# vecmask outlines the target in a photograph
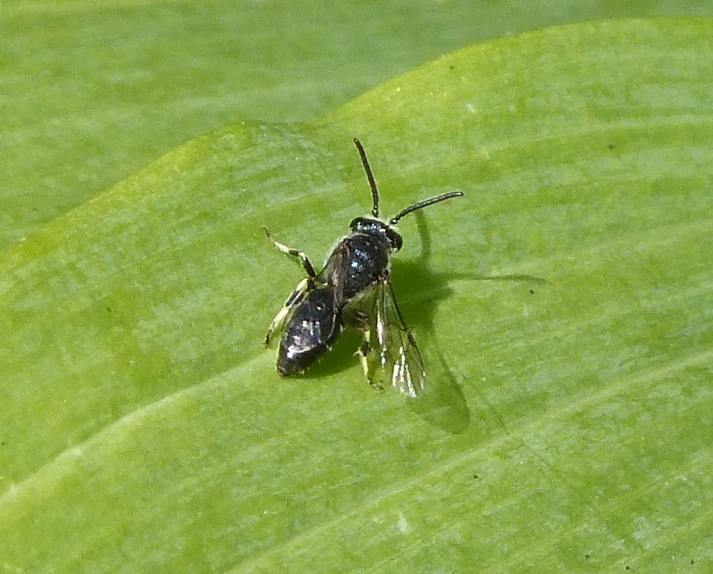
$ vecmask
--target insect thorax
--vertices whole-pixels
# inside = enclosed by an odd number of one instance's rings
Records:
[[[318,278],[319,283],[334,286],[342,305],[359,295],[376,282],[384,278],[388,273],[390,256],[401,243],[401,239],[395,231],[379,220],[358,219],[353,222],[351,234],[341,240],[333,250]]]

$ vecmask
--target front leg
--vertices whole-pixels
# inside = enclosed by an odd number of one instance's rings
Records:
[[[313,288],[314,284],[311,277],[302,280],[285,302],[282,308],[274,318],[265,336],[264,345],[269,346],[271,337],[274,331],[281,328],[292,309],[298,305],[304,300],[305,294]]]
[[[262,228],[271,244],[280,251],[290,256],[300,259],[303,267],[308,276],[313,279],[316,278],[316,273],[307,255],[301,251],[287,246],[274,239],[265,225]]]

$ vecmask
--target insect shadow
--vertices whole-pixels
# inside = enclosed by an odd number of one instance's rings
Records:
[[[542,283],[543,279],[526,275],[488,276],[466,272],[436,272],[430,268],[431,238],[424,214],[416,213],[417,228],[422,252],[416,259],[406,260],[395,258],[392,262],[394,288],[398,296],[407,324],[416,334],[429,371],[428,387],[418,401],[406,401],[412,410],[435,427],[452,434],[460,434],[469,427],[471,416],[461,385],[470,382],[457,374],[449,365],[447,354],[442,351],[434,322],[434,315],[438,305],[453,293],[450,283],[457,280],[490,281],[519,281]],[[346,370],[358,362],[355,352],[359,345],[361,335],[355,330],[347,330],[336,343],[330,354],[330,360],[317,363],[312,369],[302,376],[306,379],[315,379]]]

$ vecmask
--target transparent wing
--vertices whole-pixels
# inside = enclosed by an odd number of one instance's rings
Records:
[[[322,283],[331,285],[334,289],[337,304],[340,308],[344,303],[343,297],[345,284],[348,274],[350,255],[348,243],[343,239],[333,250],[318,277],[318,280]]]
[[[425,388],[426,376],[423,360],[414,338],[404,321],[396,303],[390,281],[387,276],[375,286],[375,295],[372,332],[375,332],[378,347],[379,362],[384,378],[405,395],[415,398],[421,394]]]

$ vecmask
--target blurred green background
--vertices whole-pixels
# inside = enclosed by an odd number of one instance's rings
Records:
[[[421,0],[326,3],[309,0],[273,1],[155,2],[140,0],[98,2],[61,0],[56,2],[24,1],[3,2],[0,23],[0,175],[0,247],[18,242],[39,226],[78,205],[187,140],[204,133],[246,119],[276,122],[306,120],[338,106],[385,80],[444,53],[472,43],[551,25],[594,19],[670,15],[713,15],[713,1],[510,1],[431,1]]]

